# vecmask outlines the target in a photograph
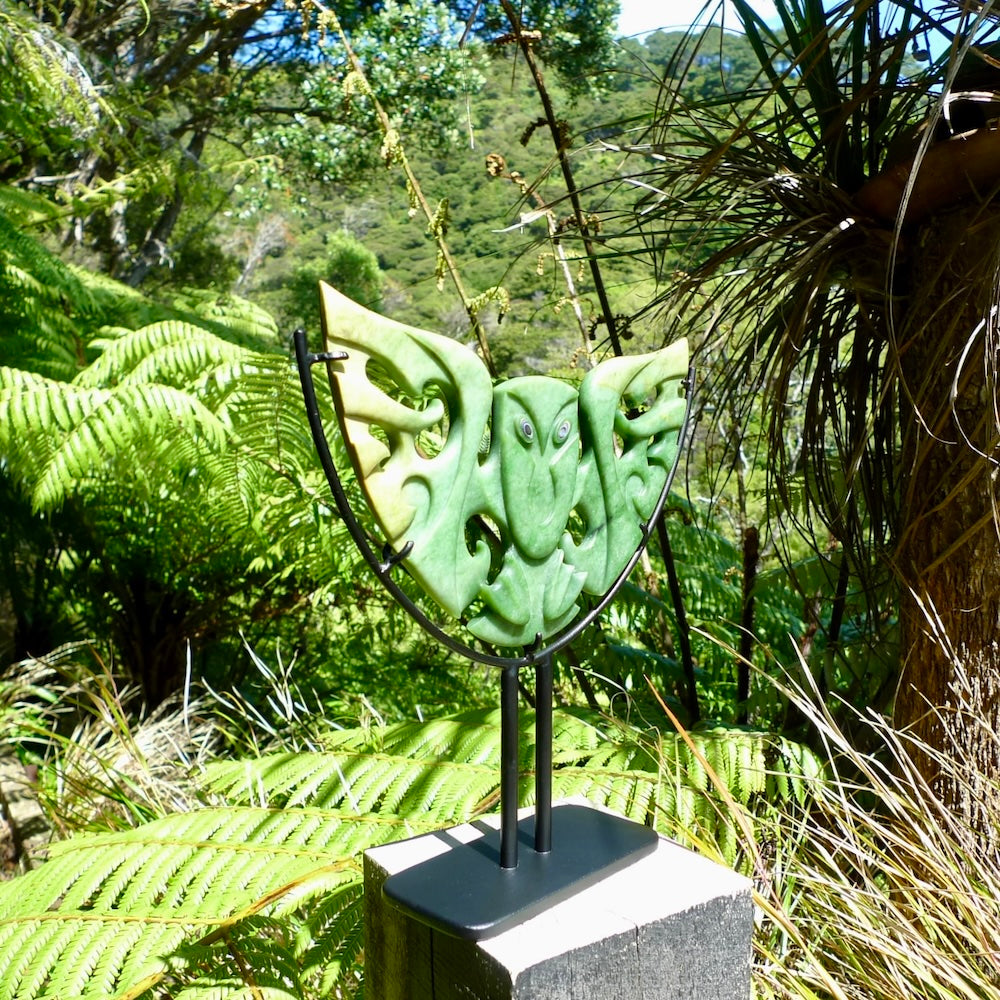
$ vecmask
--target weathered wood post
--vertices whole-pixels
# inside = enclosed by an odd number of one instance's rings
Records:
[[[608,606],[638,560],[663,509],[683,437],[691,382],[685,341],[642,356],[609,358],[586,373],[578,387],[559,379],[528,375],[495,385],[477,356],[452,340],[375,315],[323,284],[321,291],[326,350],[312,355],[297,331],[296,352],[310,427],[340,515],[371,571],[420,626],[449,649],[471,660],[501,668],[500,817],[494,828],[475,824],[372,850],[366,856],[367,990],[373,1000],[614,1000],[749,1000],[750,889],[741,878],[657,837],[650,829],[583,804],[552,805],[552,656],[579,637]],[[332,458],[310,370],[318,362],[326,365],[344,446],[382,538],[374,538],[356,518]],[[525,821],[518,817],[518,671],[523,668],[535,673],[536,811]],[[457,638],[393,579],[397,568],[404,572],[472,638]]]
[[[750,1000],[751,939],[754,921],[749,880],[663,838],[652,853],[498,935],[473,941],[446,934],[403,912],[381,893],[386,878],[454,850],[455,846],[483,836],[483,824],[474,824],[372,849],[365,854],[365,987],[368,1000],[688,1000]]]

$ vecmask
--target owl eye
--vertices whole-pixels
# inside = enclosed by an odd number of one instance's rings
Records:
[[[535,430],[530,420],[525,416],[521,416],[518,421],[518,429],[520,434],[525,441],[530,442],[534,439],[535,434]]]
[[[557,444],[562,444],[567,440],[572,430],[572,426],[569,420],[565,420],[559,424],[554,434],[554,442]]]

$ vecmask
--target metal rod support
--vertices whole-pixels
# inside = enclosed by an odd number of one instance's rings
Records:
[[[518,669],[515,664],[503,668],[501,675],[501,823],[500,868],[505,869],[516,869],[518,864],[518,739],[519,735],[518,718]]]
[[[536,664],[535,709],[536,713],[535,736],[536,740],[535,757],[535,852],[548,853],[552,848],[552,767],[553,747],[552,718],[553,668],[551,655],[545,655]]]

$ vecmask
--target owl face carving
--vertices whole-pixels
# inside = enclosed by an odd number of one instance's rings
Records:
[[[517,551],[529,559],[545,559],[557,548],[573,507],[579,459],[578,394],[574,387],[554,379],[537,376],[529,376],[511,380],[496,387],[493,396],[491,442],[495,450],[502,493],[504,524]]]
[[[327,350],[347,353],[347,359],[327,363],[341,431],[362,490],[387,542],[397,551],[408,549],[403,564],[430,597],[480,638],[506,648],[527,646],[564,628],[579,614],[581,595],[602,595],[617,578],[641,542],[643,522],[650,516],[675,460],[686,409],[681,383],[687,374],[687,346],[682,341],[647,356],[611,359],[588,372],[579,386],[543,375],[517,378],[495,385],[473,351],[446,337],[407,326],[370,312],[324,284],[321,291]],[[371,361],[391,378],[376,385],[368,374]],[[480,447],[488,434],[490,445],[484,455]],[[569,532],[570,519],[584,529]],[[434,448],[420,446],[431,437]]]

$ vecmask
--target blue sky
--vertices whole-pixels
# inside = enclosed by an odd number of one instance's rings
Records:
[[[626,36],[646,33],[661,27],[685,27],[695,21],[705,6],[705,0],[626,0],[621,0],[621,14],[619,20],[619,33]],[[766,18],[774,15],[773,3],[768,0],[760,0],[752,5]],[[724,14],[725,22],[737,27],[737,22],[731,8]],[[720,6],[712,1],[710,8]]]

